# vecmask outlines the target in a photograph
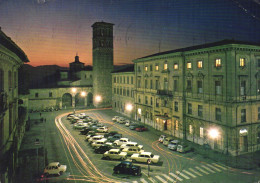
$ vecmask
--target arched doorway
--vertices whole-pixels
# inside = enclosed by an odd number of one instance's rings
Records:
[[[72,105],[72,98],[71,94],[67,93],[65,93],[62,97],[62,105],[63,109],[65,107],[71,107]]]
[[[75,96],[75,104],[76,108],[78,106],[84,106],[85,104],[85,97],[81,96],[80,93],[77,93]]]
[[[93,95],[90,91],[87,96],[87,106],[92,106],[93,104]]]

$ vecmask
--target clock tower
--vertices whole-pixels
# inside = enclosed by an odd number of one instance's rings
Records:
[[[93,85],[94,101],[94,105],[97,107],[111,107],[112,105],[112,78],[111,73],[113,70],[113,26],[114,24],[103,22],[97,22],[92,25],[93,31],[93,51]]]

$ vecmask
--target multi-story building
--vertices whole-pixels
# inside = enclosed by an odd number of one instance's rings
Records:
[[[112,72],[112,101],[113,101],[112,105],[114,110],[127,116],[131,118],[134,118],[135,112],[134,96],[135,84],[134,69],[134,65]]]
[[[15,170],[18,164],[18,152],[20,145],[24,132],[25,123],[18,115],[18,68],[25,62],[29,62],[28,58],[22,50],[8,37],[3,33],[0,28],[0,183],[14,182],[13,181],[15,174]]]
[[[135,70],[136,90],[135,88],[136,119],[166,133],[201,145],[205,144],[209,144],[214,150],[235,155],[256,151],[260,149],[260,59],[260,45],[232,40],[226,40],[222,41],[159,53],[147,56],[134,60]]]

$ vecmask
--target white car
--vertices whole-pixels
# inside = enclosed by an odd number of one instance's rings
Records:
[[[87,127],[87,124],[85,123],[75,123],[73,126],[74,129],[78,129],[79,130],[83,129]]]
[[[117,120],[119,117],[120,116],[115,116],[112,118],[112,122],[113,121],[117,122]]]
[[[106,159],[110,159],[125,160],[127,158],[127,154],[126,152],[122,152],[118,149],[109,149],[111,150],[107,151],[103,154],[103,158]]]
[[[128,142],[126,143],[121,145],[120,148],[120,149],[130,147],[137,147],[141,149],[143,148],[143,145],[140,145],[136,142]]]
[[[192,150],[190,146],[185,144],[179,144],[177,147],[177,152],[184,153],[185,153]]]
[[[106,144],[107,140],[106,138],[102,138],[102,139],[95,141],[90,145],[94,148],[97,148],[102,145]]]
[[[46,176],[51,175],[55,175],[53,174],[57,175],[60,175],[64,172],[66,171],[67,167],[66,165],[60,165],[60,163],[58,162],[54,162],[50,163],[46,166],[44,170],[44,173]]]
[[[161,135],[159,138],[159,142],[161,142],[162,143],[166,137],[166,135]]]
[[[171,150],[177,150],[177,147],[180,142],[179,140],[175,140],[171,141],[168,145],[168,148]]]
[[[120,138],[119,140],[115,140],[114,143],[115,146],[122,146],[120,145],[125,144],[131,141],[127,138]]]
[[[97,128],[97,132],[106,133],[108,130],[108,128],[104,126],[102,127]]]
[[[128,120],[126,120],[125,126],[128,127],[130,126],[131,122]]]
[[[168,146],[169,143],[173,140],[175,139],[171,137],[166,137],[163,141],[163,145]]]
[[[139,154],[133,154],[131,157],[132,162],[141,162],[150,164],[153,163],[158,163],[160,158],[160,156],[158,155],[154,155],[150,152],[142,152]]]
[[[98,140],[100,140],[105,137],[102,135],[95,135],[97,136],[90,137],[88,140],[88,142],[92,143]]]
[[[132,155],[138,153],[139,154],[143,152],[144,152],[144,150],[137,147],[127,147],[123,149],[122,148],[122,152],[126,152],[128,156],[129,155]]]

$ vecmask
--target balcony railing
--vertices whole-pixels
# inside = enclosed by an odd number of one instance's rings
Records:
[[[0,95],[0,113],[4,112],[7,108],[7,93],[5,92],[1,92]]]
[[[157,90],[157,95],[161,95],[168,96],[172,97],[173,95],[172,91],[166,90]]]

